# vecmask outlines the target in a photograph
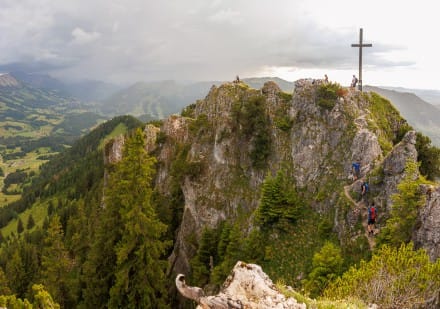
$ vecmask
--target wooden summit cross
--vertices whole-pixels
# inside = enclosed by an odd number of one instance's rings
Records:
[[[372,47],[372,44],[363,44],[363,30],[364,29],[360,28],[359,40],[359,44],[351,44],[351,47],[359,47],[359,81],[358,79],[359,84],[358,88],[362,93],[362,48],[365,47]]]

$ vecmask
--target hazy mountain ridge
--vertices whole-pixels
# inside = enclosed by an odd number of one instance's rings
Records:
[[[440,146],[440,109],[439,109],[423,100],[413,93],[384,89],[379,87],[365,86],[364,91],[373,91],[390,100],[400,112],[405,119],[416,129],[430,137],[435,145]]]

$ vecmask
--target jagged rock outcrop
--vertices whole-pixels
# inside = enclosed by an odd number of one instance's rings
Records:
[[[190,260],[197,248],[187,239],[199,239],[205,227],[214,228],[227,219],[233,223],[239,211],[250,215],[247,229],[252,229],[252,214],[258,204],[261,186],[267,174],[274,174],[284,166],[288,166],[290,177],[311,201],[310,206],[319,213],[331,213],[336,211],[334,228],[341,236],[349,231],[344,225],[347,219],[335,206],[350,174],[351,164],[354,160],[361,160],[362,176],[366,175],[382,162],[383,154],[378,137],[381,132],[379,126],[371,126],[374,118],[370,110],[368,96],[350,89],[336,101],[331,110],[318,105],[318,88],[323,82],[319,80],[298,80],[292,96],[284,94],[274,82],[266,83],[261,90],[253,89],[242,83],[227,83],[218,87],[213,86],[205,99],[197,101],[192,107],[192,114],[188,117],[174,115],[165,120],[160,134],[167,137],[154,150],[160,163],[155,186],[170,199],[168,189],[171,179],[177,179],[171,166],[183,149],[187,152],[184,163],[190,167],[186,175],[179,179],[185,205],[173,252],[170,258],[172,270],[177,273],[187,273],[190,269]],[[265,162],[266,168],[258,168],[253,165],[250,154],[254,149],[255,136],[244,131],[237,112],[245,103],[257,97],[264,97],[264,115],[268,125],[267,130],[270,137],[270,153]],[[413,133],[409,133],[389,154],[384,162],[384,190],[380,198],[386,209],[391,202],[390,195],[396,192],[396,186],[403,176],[403,166],[408,158],[416,158]],[[157,128],[145,128],[148,145],[154,148],[153,138],[157,136]],[[399,121],[394,121],[389,125],[393,131],[398,132]],[[279,126],[280,120],[291,124],[287,129]],[[326,197],[318,200],[314,198],[318,193]],[[339,187],[340,191],[332,189]]]
[[[416,247],[421,247],[425,249],[433,262],[440,257],[440,187],[436,187],[429,185],[425,185],[421,187],[422,192],[426,195],[426,205],[419,210],[418,219],[416,226],[417,228],[412,236]]]
[[[281,293],[277,289],[269,277],[263,271],[259,265],[253,264],[248,264],[238,261],[223,285],[222,290],[217,295],[211,296],[204,296],[203,292],[200,288],[187,286],[183,279],[184,278],[181,274],[176,277],[176,285],[180,293],[186,297],[196,301],[199,309],[228,309],[233,308],[242,309],[249,308],[270,309],[274,308],[283,309],[307,309],[306,305],[298,302],[292,297],[287,298]]]
[[[415,146],[416,142],[416,131],[409,131],[403,138],[401,142],[395,146],[383,161],[383,172],[384,176],[382,184],[378,189],[382,191],[378,199],[387,200],[379,203],[387,207],[386,211],[389,211],[389,208],[392,204],[391,196],[397,192],[397,186],[405,176],[404,171],[405,171],[405,167],[408,161],[417,162],[417,151]]]

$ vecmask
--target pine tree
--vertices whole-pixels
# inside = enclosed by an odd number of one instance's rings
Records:
[[[24,231],[23,223],[21,219],[22,218],[19,218],[17,224],[17,233],[20,234]]]
[[[26,225],[26,229],[30,230],[31,229],[35,226],[35,222],[31,213],[28,218],[27,224]]]
[[[1,267],[0,268],[0,295],[8,295],[12,294],[12,292],[8,285],[8,281],[6,275]]]
[[[24,265],[18,248],[15,248],[5,268],[5,272],[6,276],[9,280],[9,286],[15,294],[21,297],[25,295],[27,289],[27,285],[25,277],[26,277],[26,273]]]
[[[342,270],[343,260],[341,256],[341,250],[336,246],[332,243],[326,242],[319,252],[315,253],[313,258],[312,265],[312,270],[309,274],[305,285],[306,289],[310,291],[311,296],[315,297],[319,295],[327,285],[330,282],[335,279],[340,275]]]
[[[165,272],[167,267],[167,261],[163,256],[170,243],[159,240],[166,231],[167,226],[159,221],[151,203],[152,190],[151,183],[154,169],[155,159],[147,154],[144,147],[144,140],[142,131],[138,129],[133,136],[128,139],[125,145],[121,162],[117,163],[108,183],[105,202],[108,209],[118,209],[123,230],[122,237],[115,247],[117,257],[115,275],[115,282],[110,291],[109,308],[166,308]]]
[[[42,271],[42,278],[44,285],[57,302],[63,307],[69,307],[72,301],[72,292],[75,290],[74,285],[69,279],[69,274],[72,268],[73,262],[69,257],[68,253],[64,246],[63,239],[64,235],[60,221],[60,218],[55,214],[50,221],[46,236],[44,240],[44,247],[42,251],[41,263]]]

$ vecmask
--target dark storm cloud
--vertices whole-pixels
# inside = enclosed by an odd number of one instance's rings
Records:
[[[93,78],[121,82],[160,79],[215,79],[230,78],[238,74],[251,74],[266,66],[294,66],[300,68],[312,68],[327,67],[342,69],[350,65],[357,51],[349,48],[354,35],[320,28],[300,10],[301,1],[252,2],[248,1],[206,1],[202,0],[180,1],[175,0],[149,1],[136,0],[122,1],[85,0],[71,1],[28,0],[24,1],[6,0],[0,3],[0,46],[1,50],[0,61],[4,71],[9,63],[22,64],[66,78]],[[391,61],[372,53],[372,65],[397,65]],[[375,47],[376,53],[381,51]]]

